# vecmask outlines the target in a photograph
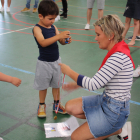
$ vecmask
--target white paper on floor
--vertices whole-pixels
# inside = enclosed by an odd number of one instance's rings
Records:
[[[57,137],[67,137],[71,136],[72,132],[77,128],[79,127],[79,125],[76,118],[73,116],[71,117],[67,120],[67,121],[59,123],[45,123],[44,126],[46,137],[46,138]]]

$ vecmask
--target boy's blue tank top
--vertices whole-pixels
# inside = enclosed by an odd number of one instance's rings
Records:
[[[58,60],[59,56],[59,51],[57,42],[55,42],[52,44],[46,47],[42,47],[38,42],[36,38],[34,37],[37,43],[39,50],[39,55],[38,59],[42,61],[53,62],[57,60]],[[56,35],[55,32],[55,28],[52,24],[51,27],[52,28],[47,28],[43,27],[38,24],[34,25],[37,26],[42,30],[42,33],[45,39],[47,39],[52,37]]]

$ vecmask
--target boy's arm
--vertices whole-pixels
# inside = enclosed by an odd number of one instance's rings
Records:
[[[59,36],[55,36],[47,39],[45,39],[40,28],[36,26],[35,26],[33,30],[34,36],[37,40],[39,44],[43,47],[46,47],[52,44],[58,40],[59,40]]]
[[[68,37],[59,39],[58,42],[59,40],[60,44],[64,45],[67,44],[71,43],[71,36]],[[59,32],[56,26],[54,25],[56,33],[56,35],[59,35],[64,33],[67,32],[68,35],[70,35],[70,31],[66,31],[60,33]],[[65,43],[65,39],[68,38],[69,38],[69,39],[68,43]]]
[[[0,72],[0,81],[8,82],[16,86],[19,86],[21,84],[21,80],[18,78],[10,76]]]
[[[36,26],[35,26],[33,30],[34,36],[37,40],[39,44],[43,47],[46,47],[52,44],[60,39],[64,38],[68,38],[69,37],[68,32],[69,31],[66,31],[62,34],[58,34],[53,37],[46,39],[44,37],[40,28]]]

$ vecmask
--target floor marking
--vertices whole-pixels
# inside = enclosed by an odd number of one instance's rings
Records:
[[[11,69],[19,71],[25,73],[33,75],[35,75],[35,73],[24,70],[10,66],[0,63],[0,66],[6,67]],[[140,102],[138,102],[130,100],[130,103],[138,105],[140,105]],[[92,92],[99,94],[102,94],[102,92],[98,91],[89,91]],[[82,88],[85,90],[89,90],[88,91],[90,90]]]
[[[15,32],[22,31],[20,30],[24,30],[35,27],[33,26],[30,27],[21,29],[12,31],[10,32],[8,32],[0,34],[0,35],[9,34]]]
[[[25,73],[33,75],[35,75],[35,73],[24,70],[10,66],[0,63],[0,66],[6,67],[11,69]]]

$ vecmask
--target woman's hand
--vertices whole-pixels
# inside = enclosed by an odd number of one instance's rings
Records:
[[[61,63],[59,63],[59,64],[61,68],[62,73],[68,75],[69,74],[71,70],[69,66],[65,64]]]
[[[79,74],[71,69],[69,66],[62,63],[59,63],[59,64],[61,68],[62,73],[67,75],[76,82],[77,82],[77,81]]]
[[[80,86],[76,85],[78,84],[74,82],[70,82],[66,84],[65,84],[62,86],[63,90],[70,92],[72,91],[80,88]]]

